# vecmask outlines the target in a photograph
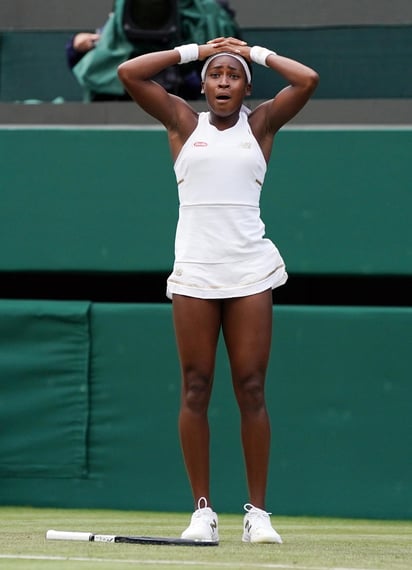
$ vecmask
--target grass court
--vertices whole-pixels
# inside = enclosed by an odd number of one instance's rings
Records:
[[[284,545],[254,545],[241,543],[242,515],[219,514],[220,545],[216,547],[163,546],[55,541],[45,540],[45,534],[48,529],[94,532],[104,534],[146,535],[178,537],[189,521],[190,513],[172,513],[96,510],[73,510],[15,507],[0,507],[0,567],[9,570],[117,570],[131,568],[147,568],[153,570],[163,570],[167,568],[183,568],[189,570],[263,569],[298,570],[412,570],[412,521],[385,521],[292,517],[272,517],[274,525],[284,540]]]

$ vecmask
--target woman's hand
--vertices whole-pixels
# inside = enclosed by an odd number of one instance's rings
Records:
[[[203,60],[206,59],[212,55],[225,52],[229,52],[240,55],[250,61],[250,48],[245,41],[230,37],[228,38],[220,37],[209,41],[205,44],[199,46],[199,60]]]

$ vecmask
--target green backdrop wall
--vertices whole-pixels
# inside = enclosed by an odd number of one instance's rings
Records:
[[[192,503],[180,453],[176,425],[179,397],[179,371],[173,335],[170,304],[107,304],[68,300],[64,301],[4,300],[0,302],[0,504],[191,511]],[[272,419],[273,437],[268,506],[274,513],[410,519],[412,513],[411,338],[412,308],[285,306],[275,308],[275,331],[267,394]],[[0,280],[9,272],[147,272],[166,271],[171,267],[177,208],[176,188],[164,130],[1,128],[0,133]],[[411,192],[409,163],[412,131],[407,129],[284,129],[279,133],[261,202],[268,235],[278,243],[292,274],[411,275],[412,240],[410,230]],[[210,412],[212,431],[212,472],[214,503],[221,512],[241,512],[246,495],[238,422],[224,346],[220,344],[214,395]]]
[[[0,504],[191,511],[192,502],[182,463],[177,434],[177,417],[179,398],[179,371],[174,342],[170,305],[130,305],[35,301],[2,301],[0,307]],[[412,309],[313,307],[283,306],[275,309],[275,333],[267,386],[267,396],[273,433],[268,499],[268,507],[276,514],[316,515],[385,518],[410,518],[412,514],[412,436],[410,406],[412,395],[410,362]],[[219,348],[214,392],[210,410],[212,438],[212,493],[219,512],[241,512],[243,503],[247,501],[238,420],[223,343]]]
[[[58,128],[54,129],[1,128],[0,136],[0,271],[168,271],[172,266],[174,233],[178,213],[176,184],[165,132],[161,129],[142,130]],[[307,274],[412,275],[412,234],[410,230],[410,214],[412,207],[410,160],[412,145],[412,128],[284,129],[278,134],[262,195],[262,217],[266,224],[266,234],[276,242],[286,261],[290,272]]]

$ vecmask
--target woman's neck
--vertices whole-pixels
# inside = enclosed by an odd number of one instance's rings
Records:
[[[209,123],[219,130],[225,130],[231,128],[236,125],[239,119],[240,112],[238,111],[228,116],[223,117],[215,114],[213,111],[209,110]]]

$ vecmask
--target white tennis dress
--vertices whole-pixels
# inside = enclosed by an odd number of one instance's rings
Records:
[[[237,124],[231,128],[221,131],[210,124],[208,112],[200,113],[198,125],[181,149],[174,166],[179,191],[179,215],[175,240],[175,259],[173,271],[167,281],[167,295],[171,300],[174,293],[205,299],[239,297],[258,293],[270,288],[275,288],[285,283],[288,277],[283,259],[272,241],[264,237],[265,227],[260,217],[259,201],[267,166],[261,149],[250,129],[247,112],[241,111]]]

